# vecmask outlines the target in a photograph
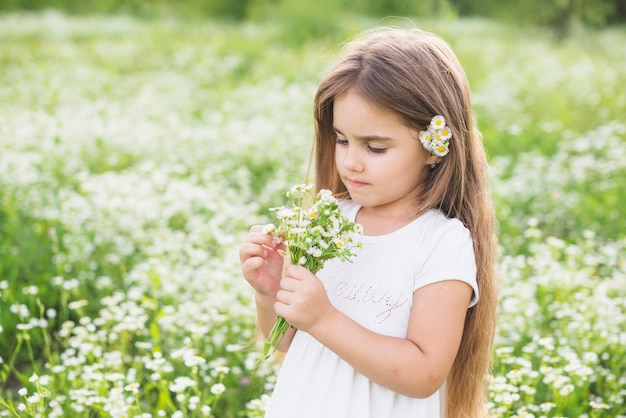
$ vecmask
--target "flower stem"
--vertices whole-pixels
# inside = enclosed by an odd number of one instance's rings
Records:
[[[265,360],[269,359],[276,349],[277,349],[285,335],[289,327],[288,323],[282,316],[277,316],[276,320],[273,327],[270,332],[268,337],[264,344],[263,351],[263,355],[259,362],[259,367]]]

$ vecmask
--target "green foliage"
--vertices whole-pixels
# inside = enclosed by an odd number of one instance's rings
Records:
[[[306,41],[320,37],[341,37],[341,29],[337,26],[338,17],[347,14],[356,15],[363,14],[376,18],[403,17],[416,18],[433,17],[480,16],[500,19],[508,23],[547,26],[560,38],[566,37],[577,24],[595,27],[626,21],[626,4],[621,0],[515,0],[504,2],[497,0],[358,0],[303,0],[299,1],[275,0],[107,0],[90,1],[70,0],[1,0],[0,11],[37,11],[56,9],[72,14],[129,14],[146,17],[175,16],[193,20],[211,17],[240,21],[250,18],[275,19],[283,23],[286,30],[285,38],[295,45],[300,45]]]
[[[344,24],[347,18],[346,10],[341,7],[341,3],[333,0],[305,1],[257,1],[250,9],[248,14],[251,20],[266,22],[272,22],[279,31],[279,43],[298,47],[310,41],[323,42],[335,44],[345,39],[350,32],[349,25]]]
[[[54,253],[49,234],[53,226],[46,221],[37,219],[23,211],[12,193],[1,193],[0,202],[0,320],[3,330],[0,340],[0,356],[21,366],[28,363],[28,355],[26,351],[14,353],[18,340],[18,324],[29,327],[28,320],[31,315],[39,318],[39,308],[36,298],[46,295],[47,306],[58,308],[60,303],[59,298],[52,290],[48,280],[57,274],[53,259]],[[44,343],[40,336],[32,341],[38,355]]]
[[[569,34],[573,25],[582,24],[597,27],[602,26],[610,22],[626,22],[626,13],[622,0],[515,0],[506,2],[477,0],[469,0],[467,1],[455,1],[461,15],[476,15],[500,19],[517,24],[524,23],[530,25],[538,25],[547,26],[553,29],[557,36],[562,38]]]
[[[379,1],[361,0],[346,1],[344,6],[355,12],[362,13],[380,18],[409,16],[407,17],[438,17],[442,18],[454,16],[457,14],[452,2],[448,0],[383,0]]]
[[[149,0],[136,0],[132,1],[118,0],[102,0],[85,2],[80,0],[2,0],[0,3],[0,9],[10,11],[20,10],[31,11],[40,11],[50,9],[54,9],[61,10],[68,13],[75,14],[104,13],[124,13],[141,14],[145,12],[146,8],[149,4]]]

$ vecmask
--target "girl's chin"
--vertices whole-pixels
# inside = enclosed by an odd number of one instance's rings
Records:
[[[360,206],[364,207],[366,204],[366,203],[363,198],[356,193],[350,193],[349,196],[352,201]]]

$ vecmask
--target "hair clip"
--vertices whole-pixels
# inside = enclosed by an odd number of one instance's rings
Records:
[[[424,148],[432,154],[442,157],[448,154],[449,150],[449,142],[452,137],[451,129],[446,125],[443,116],[437,115],[432,118],[432,119],[426,130],[420,131],[419,138]]]

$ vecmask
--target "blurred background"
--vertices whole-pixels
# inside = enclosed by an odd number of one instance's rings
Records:
[[[478,16],[501,20],[506,23],[550,27],[558,37],[565,37],[577,25],[596,27],[626,22],[626,1],[622,0],[405,0],[304,0],[297,1],[279,0],[96,0],[91,1],[75,0],[1,0],[0,11],[36,11],[55,9],[71,14],[129,14],[153,18],[167,16],[175,16],[188,19],[207,18],[219,18],[237,20],[283,20],[288,17],[293,27],[298,28],[293,37],[327,35],[336,31],[336,24],[347,14],[359,14],[379,17],[396,16],[443,17],[469,17]]]

